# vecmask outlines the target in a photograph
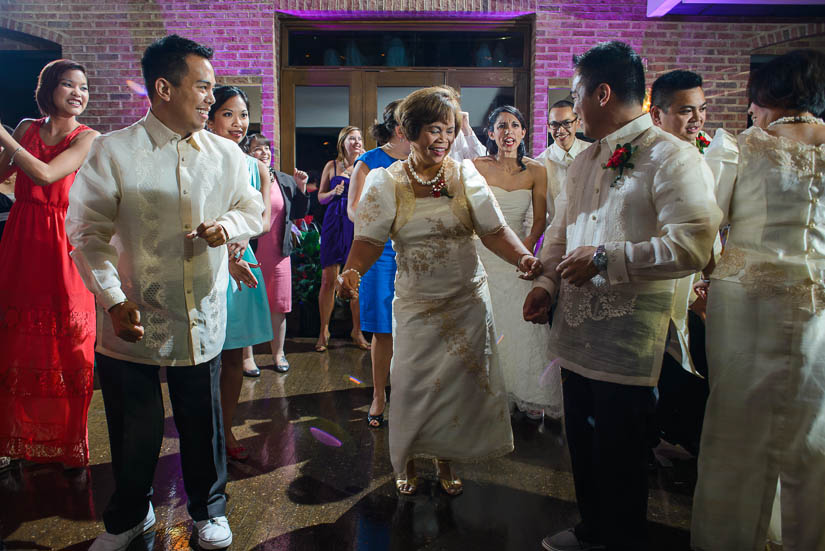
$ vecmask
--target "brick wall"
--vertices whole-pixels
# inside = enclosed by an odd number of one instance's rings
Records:
[[[64,56],[85,64],[89,73],[91,96],[89,107],[82,118],[84,123],[104,132],[126,126],[144,114],[148,106],[147,100],[134,94],[126,84],[127,79],[142,82],[139,60],[143,50],[155,39],[171,33],[176,33],[215,48],[214,65],[219,83],[263,86],[262,128],[273,129],[275,125],[277,108],[273,91],[274,75],[274,10],[272,2],[223,0],[165,0],[149,2],[138,0],[114,0],[108,3],[88,0],[1,0],[0,27],[37,36],[61,44]]]
[[[823,48],[825,20],[704,19],[675,16],[652,20],[645,18],[645,0],[457,0],[276,0],[268,2],[251,0],[159,0],[147,3],[139,0],[114,0],[104,3],[88,0],[0,0],[0,27],[26,33],[61,44],[64,56],[86,63],[89,69],[93,96],[83,122],[103,131],[126,126],[146,110],[146,101],[130,92],[125,83],[127,79],[140,81],[139,57],[143,49],[154,39],[172,31],[212,46],[216,51],[214,63],[219,82],[263,86],[263,131],[274,138],[276,159],[278,148],[278,85],[277,81],[279,10],[332,13],[349,18],[368,12],[390,17],[417,12],[435,12],[440,17],[460,17],[462,12],[536,13],[536,32],[532,113],[532,128],[544,128],[547,112],[547,88],[569,86],[572,54],[583,52],[596,41],[616,39],[628,42],[646,59],[649,83],[661,73],[681,67],[703,74],[710,103],[708,127],[744,128],[746,120],[744,90],[752,53],[781,53],[799,45]],[[545,148],[545,132],[532,132],[532,151]]]

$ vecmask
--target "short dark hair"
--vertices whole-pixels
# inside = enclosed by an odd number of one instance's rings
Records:
[[[186,62],[186,57],[191,54],[199,56],[208,60],[213,57],[213,50],[189,39],[173,34],[160,39],[152,43],[145,51],[141,61],[142,72],[148,96],[151,101],[154,97],[156,80],[163,77],[175,86],[179,86],[188,69]]]
[[[399,124],[395,115],[395,111],[402,100],[394,100],[385,107],[383,114],[383,122],[376,121],[370,128],[370,132],[372,136],[378,143],[378,145],[382,145],[390,141],[395,131]]]
[[[551,105],[550,110],[558,108],[570,108],[571,110],[574,108],[574,104],[571,101],[567,100],[560,100]]]
[[[645,80],[643,63],[639,55],[628,45],[619,41],[611,41],[597,44],[585,53],[573,57],[573,62],[584,85],[587,94],[591,94],[600,84],[605,83],[609,85],[613,93],[625,104],[643,104],[645,97]]]
[[[499,117],[503,113],[507,113],[517,118],[523,129],[527,130],[527,127],[524,115],[515,107],[510,105],[504,105],[495,109],[489,116],[486,131],[489,133],[494,131],[495,125]],[[526,154],[526,148],[522,139],[517,149],[517,164],[522,172],[526,170],[526,166],[523,162],[523,158]],[[488,135],[486,142],[486,149],[492,155],[496,155],[498,151],[498,146],[494,140]]]
[[[667,111],[671,106],[674,93],[703,86],[703,79],[699,74],[685,70],[675,70],[670,72],[666,73],[655,80],[651,88],[651,104]]]
[[[418,139],[422,129],[426,125],[436,122],[452,122],[455,126],[456,132],[460,131],[461,123],[461,113],[458,93],[449,86],[442,85],[417,90],[408,95],[399,105],[396,113],[396,117],[404,132],[405,137],[411,141]]]
[[[35,94],[35,99],[39,110],[43,116],[55,115],[57,110],[53,100],[53,95],[63,76],[67,71],[74,70],[79,70],[86,76],[86,70],[83,65],[72,60],[66,59],[59,59],[46,64],[41,71],[38,78]]]
[[[215,102],[209,109],[208,120],[213,121],[218,109],[230,99],[239,95],[246,105],[247,111],[249,108],[249,102],[247,94],[241,89],[235,86],[222,85],[220,86],[216,86],[213,90],[213,94],[215,98]]]
[[[780,108],[810,112],[818,116],[825,110],[825,54],[811,49],[793,50],[772,60],[752,73],[748,81],[747,90],[749,102],[765,108]]]

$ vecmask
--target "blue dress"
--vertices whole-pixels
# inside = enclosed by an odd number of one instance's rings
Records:
[[[346,262],[352,243],[354,230],[354,225],[347,215],[347,210],[349,178],[335,173],[330,180],[329,189],[331,190],[343,183],[344,191],[341,195],[333,196],[331,201],[327,206],[324,216],[321,229],[320,258],[321,267],[324,268],[328,266],[337,265],[343,266]],[[334,160],[334,172],[337,168],[338,162]]]
[[[361,330],[376,333],[392,333],[392,302],[394,294],[396,269],[395,252],[392,247],[392,241],[388,240],[380,257],[370,269],[362,276],[359,294],[360,314]],[[372,170],[378,168],[387,168],[397,161],[379,147],[362,154],[356,161],[362,161]]]
[[[227,292],[227,317],[226,338],[223,349],[227,350],[241,348],[272,340],[273,336],[270,313],[263,274],[260,268],[251,268],[258,282],[257,288],[249,288],[243,285],[242,291],[238,291],[238,287],[233,278],[229,277],[229,286]],[[247,156],[247,162],[251,185],[260,191],[261,185],[257,159]],[[247,247],[243,259],[251,264],[259,264],[251,248]]]

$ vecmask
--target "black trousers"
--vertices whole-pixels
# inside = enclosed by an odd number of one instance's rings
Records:
[[[107,532],[115,534],[121,533],[137,525],[147,514],[154,475],[163,438],[164,414],[158,366],[134,363],[96,354],[96,362],[106,413],[116,490],[102,515]],[[167,368],[167,381],[174,419],[180,438],[180,452],[184,485],[188,498],[188,511],[195,521],[225,515],[226,457],[219,388],[220,355],[208,362],[193,366],[178,366]]]
[[[647,439],[655,405],[653,387],[632,386],[592,380],[562,368],[562,378],[566,434],[571,458],[577,502],[583,522],[575,530],[581,539],[604,544],[612,551],[623,550],[642,550],[647,548],[647,523],[646,519],[648,495],[647,470]]]

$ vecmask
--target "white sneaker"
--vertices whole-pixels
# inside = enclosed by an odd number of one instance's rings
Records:
[[[587,542],[578,538],[575,533],[574,529],[569,529],[546,537],[542,541],[542,548],[548,551],[602,551],[606,549],[605,545]]]
[[[226,516],[220,516],[211,518],[207,520],[194,522],[198,532],[198,542],[200,547],[207,550],[222,549],[228,547],[232,542],[232,534]]]
[[[147,514],[143,521],[126,531],[118,534],[112,534],[108,532],[103,533],[97,537],[89,548],[89,551],[120,551],[125,550],[134,539],[154,526],[156,520],[152,504],[150,501]]]

